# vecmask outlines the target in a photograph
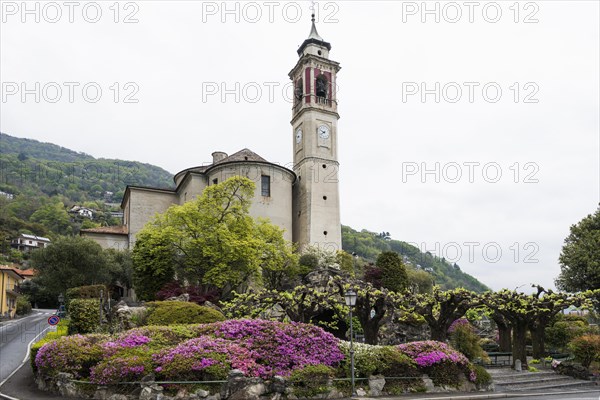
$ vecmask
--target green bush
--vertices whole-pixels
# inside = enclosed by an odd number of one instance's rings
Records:
[[[151,340],[150,347],[159,348],[174,346],[186,340],[191,339],[197,336],[193,329],[193,326],[183,325],[176,325],[172,326],[148,326],[135,328],[127,332],[138,334],[149,337]]]
[[[408,392],[422,392],[425,388],[422,378],[422,374],[418,369],[415,362],[408,356],[399,352],[395,347],[384,347],[380,354],[384,363],[379,373],[388,378],[407,378],[405,379],[386,379],[385,390],[390,394],[397,395]]]
[[[354,354],[355,376],[362,378],[367,378],[371,375],[377,374],[380,370],[381,372],[385,366],[385,361],[382,356],[381,357],[384,347],[382,346],[377,346],[359,343],[354,343]],[[345,356],[340,366],[340,370],[343,371],[344,376],[350,377],[349,367],[350,359],[350,355],[349,350],[350,346],[350,342],[340,342],[340,349]]]
[[[372,375],[382,375],[386,377],[406,377],[412,379],[394,379],[386,380],[385,390],[391,394],[399,394],[407,392],[419,392],[423,390],[424,384],[421,378],[422,374],[418,369],[415,362],[408,356],[403,354],[394,347],[390,346],[376,346],[359,343],[354,343],[355,357],[355,376],[361,378],[367,378]],[[344,353],[345,357],[340,365],[338,377],[350,377],[350,365],[349,342],[340,342],[340,350]]]
[[[545,329],[545,339],[548,346],[553,349],[562,351],[567,349],[569,343],[574,339],[587,333],[589,326],[586,321],[582,321],[581,319],[567,319],[563,317],[559,321],[555,322],[552,326]]]
[[[460,383],[457,378],[460,374],[464,372],[462,368],[457,364],[446,361],[441,363],[437,363],[431,366],[427,371],[429,376],[433,382],[437,386],[445,386],[458,387]]]
[[[485,368],[479,365],[473,365],[472,368],[476,376],[476,379],[474,383],[476,384],[478,388],[481,388],[488,385],[492,382],[492,378]]]
[[[225,320],[224,315],[213,309],[199,305],[195,303],[176,301],[157,301],[148,303],[149,311],[145,325],[162,325],[185,324],[199,324],[216,322]]]
[[[26,296],[19,296],[17,297],[16,306],[16,314],[19,315],[26,315],[30,313],[32,309],[32,307],[28,297]]]
[[[100,301],[97,299],[74,299],[70,302],[68,311],[70,318],[69,331],[69,335],[78,333],[81,334],[95,332],[98,330],[100,325],[99,320]]]
[[[577,359],[584,367],[588,368],[593,361],[600,360],[600,335],[585,335],[576,338],[569,343],[569,347]]]
[[[301,369],[293,371],[289,378],[289,382],[293,390],[294,395],[299,398],[311,398],[321,394],[325,394],[329,392],[329,383],[335,374],[335,370],[333,368],[323,365],[310,365]]]
[[[450,336],[450,343],[454,349],[464,354],[471,361],[484,358],[486,355],[480,343],[480,338],[474,331],[470,324],[457,324],[454,328]]]

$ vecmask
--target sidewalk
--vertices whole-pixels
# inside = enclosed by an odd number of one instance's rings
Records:
[[[0,389],[0,399],[13,400],[63,400],[63,396],[48,393],[38,390],[34,380],[34,376],[29,363],[24,363],[17,371]],[[84,400],[82,399],[73,399],[76,400]]]

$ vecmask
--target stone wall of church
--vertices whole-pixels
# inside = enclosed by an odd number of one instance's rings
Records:
[[[130,248],[133,248],[136,238],[137,233],[142,229],[144,225],[148,222],[158,213],[164,213],[171,205],[179,203],[179,197],[174,193],[149,189],[135,188],[130,188],[130,194],[124,210],[126,224],[129,230],[129,238]]]
[[[195,199],[202,194],[207,185],[207,180],[205,174],[191,173],[186,176],[186,177],[181,183],[179,187],[178,186],[179,204],[181,205],[187,202]]]
[[[124,250],[128,249],[129,243],[127,235],[118,235],[107,233],[97,233],[85,232],[84,236],[93,240],[97,243],[104,249],[109,249]]]
[[[256,186],[254,197],[250,209],[250,215],[255,218],[261,217],[267,218],[274,224],[285,230],[284,235],[285,240],[292,241],[292,186],[295,178],[293,173],[283,168],[273,164],[247,162],[236,163],[219,165],[208,171],[208,180],[209,184],[219,183],[233,176],[243,176],[248,178],[255,182]],[[270,196],[263,196],[262,176],[268,176],[270,183]]]

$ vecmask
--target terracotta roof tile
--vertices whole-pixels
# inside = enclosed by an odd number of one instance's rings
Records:
[[[263,158],[249,149],[245,148],[245,149],[239,151],[215,163],[214,165],[220,164],[228,162],[253,161],[256,162],[269,162]]]

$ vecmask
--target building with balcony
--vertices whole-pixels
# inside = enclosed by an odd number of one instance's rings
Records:
[[[14,269],[7,266],[0,266],[0,318],[14,318],[16,311],[16,300],[19,295],[19,285],[25,279]]]

